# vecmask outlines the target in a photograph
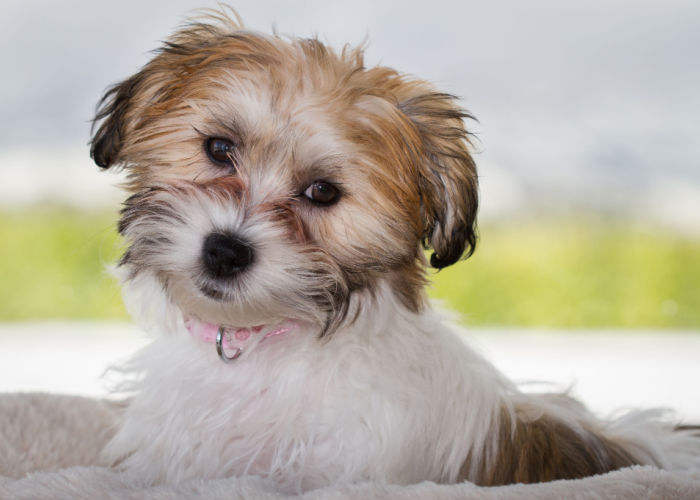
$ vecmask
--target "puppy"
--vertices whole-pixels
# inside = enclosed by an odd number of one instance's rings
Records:
[[[427,267],[444,268],[473,253],[476,240],[477,176],[463,120],[468,117],[453,96],[436,91],[430,84],[384,67],[365,68],[361,49],[346,47],[338,54],[315,39],[290,39],[243,30],[240,20],[216,12],[176,32],[141,71],[107,91],[98,108],[90,153],[100,168],[121,167],[127,170],[129,191],[118,227],[128,246],[118,266],[128,308],[145,327],[159,332],[152,344],[134,358],[134,395],[118,432],[103,453],[106,462],[138,474],[151,483],[252,474],[269,478],[283,491],[301,491],[341,482],[372,480],[405,484],[427,480],[449,483],[468,480],[482,486],[582,477],[640,463],[675,468],[699,463],[700,440],[655,422],[654,414],[631,414],[609,423],[598,420],[565,394],[523,394],[490,364],[469,349],[430,306],[425,291]]]

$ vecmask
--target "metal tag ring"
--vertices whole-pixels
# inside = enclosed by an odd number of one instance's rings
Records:
[[[217,353],[223,362],[230,363],[237,359],[243,353],[242,348],[236,347],[233,355],[229,356],[226,353],[223,346],[223,342],[225,330],[224,326],[220,326],[217,332],[216,339],[216,347]]]

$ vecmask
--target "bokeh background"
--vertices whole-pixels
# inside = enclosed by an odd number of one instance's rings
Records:
[[[299,36],[316,36],[334,46],[367,42],[367,64],[384,64],[433,81],[441,89],[456,94],[479,121],[468,124],[475,135],[476,157],[481,179],[480,242],[475,256],[436,275],[432,295],[458,310],[467,324],[575,328],[700,329],[700,68],[700,3],[694,0],[561,2],[554,0],[391,2],[378,0],[285,2],[238,0],[234,5],[249,28]],[[148,59],[150,52],[195,8],[217,6],[210,1],[37,1],[2,0],[0,16],[0,322],[51,319],[126,320],[117,286],[104,269],[121,251],[114,224],[119,206],[118,175],[99,171],[90,161],[87,144],[95,104],[106,87],[136,72]]]

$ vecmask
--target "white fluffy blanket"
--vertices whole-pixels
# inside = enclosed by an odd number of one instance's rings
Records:
[[[454,485],[440,485],[428,482],[407,486],[366,483],[326,488],[298,496],[286,497],[275,492],[272,486],[264,480],[256,477],[242,477],[214,480],[198,479],[173,485],[143,486],[133,477],[99,465],[98,451],[113,433],[121,408],[119,403],[75,397],[43,394],[0,394],[0,500],[23,499],[176,499],[271,499],[292,498],[315,499],[411,499],[415,498],[492,500],[497,499],[700,499],[700,471],[692,473],[667,472],[650,467],[635,467],[580,480],[486,488],[477,487],[469,483]]]

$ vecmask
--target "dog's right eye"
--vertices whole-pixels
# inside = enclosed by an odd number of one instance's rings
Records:
[[[232,141],[223,138],[211,137],[206,140],[205,147],[206,152],[211,161],[220,166],[233,167],[234,163],[233,155],[234,155],[236,147]]]

